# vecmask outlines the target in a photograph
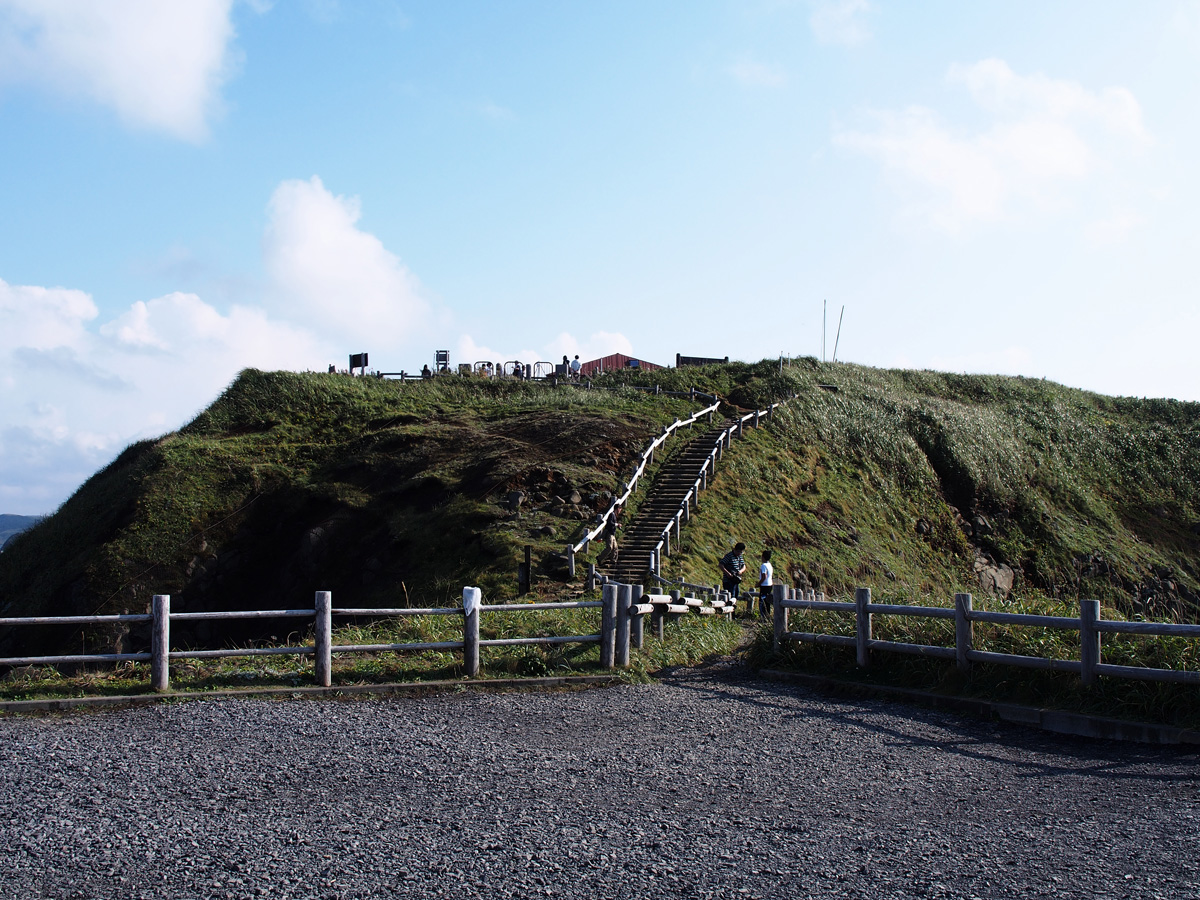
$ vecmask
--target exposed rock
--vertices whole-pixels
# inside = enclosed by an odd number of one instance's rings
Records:
[[[526,494],[522,491],[517,490],[509,492],[507,496],[507,503],[511,511],[517,511],[526,499]]]

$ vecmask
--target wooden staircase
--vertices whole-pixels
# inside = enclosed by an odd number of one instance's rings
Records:
[[[706,460],[713,450],[720,435],[732,422],[714,427],[691,440],[664,462],[632,521],[626,521],[618,533],[618,563],[599,565],[597,572],[622,583],[642,584],[649,573],[652,555],[667,525],[673,521],[689,490],[693,488]]]

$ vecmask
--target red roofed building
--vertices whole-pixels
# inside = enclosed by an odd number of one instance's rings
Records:
[[[665,367],[618,353],[581,363],[581,374],[585,376],[591,376],[623,369],[634,368],[646,370],[653,370]]]

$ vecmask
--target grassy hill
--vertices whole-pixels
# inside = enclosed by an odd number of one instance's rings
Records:
[[[1027,379],[881,370],[805,359],[604,376],[597,390],[447,378],[409,385],[340,375],[244,372],[212,406],[179,432],[132,446],[85,484],[59,511],[10,543],[0,558],[0,615],[145,611],[152,593],[172,593],[175,609],[279,608],[308,604],[315,589],[333,590],[337,606],[443,605],[459,596],[463,583],[481,584],[490,599],[514,595],[516,564],[526,543],[534,546],[538,590],[558,592],[562,576],[553,556],[607,503],[641,448],[666,423],[700,405],[625,388],[634,382],[718,392],[734,407],[749,409],[798,393],[772,423],[733,447],[665,573],[711,584],[717,559],[735,539],[776,550],[776,570],[836,595],[862,584],[889,598],[949,597],[956,589],[1067,604],[1088,595],[1129,613],[1195,619],[1199,592],[1200,509],[1197,500],[1200,405],[1167,401],[1110,398]],[[87,638],[87,648],[128,646],[129,636],[115,631]],[[515,512],[509,495],[519,490],[526,499]],[[12,638],[0,636],[0,653],[12,649]]]

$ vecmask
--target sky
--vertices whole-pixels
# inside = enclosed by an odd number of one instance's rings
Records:
[[[206,407],[243,367],[321,371],[365,350],[378,371],[417,370],[445,348],[456,362],[592,358],[618,351],[668,365],[677,353],[748,360],[821,354],[864,365],[1042,377],[1105,394],[1200,400],[1195,341],[1200,332],[1200,1],[1129,1],[611,0],[602,3],[340,0],[0,0],[0,513],[47,514],[130,442],[172,431]]]

